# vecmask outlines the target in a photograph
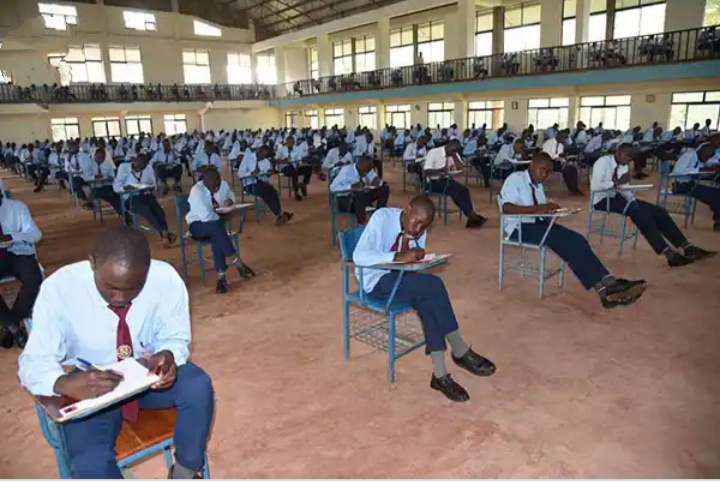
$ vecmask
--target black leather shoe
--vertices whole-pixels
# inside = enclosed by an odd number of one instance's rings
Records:
[[[694,262],[694,258],[684,256],[678,253],[673,253],[670,257],[666,258],[670,267],[677,267],[684,266],[690,264]]]
[[[479,215],[476,216],[468,220],[466,224],[466,228],[481,228],[488,220],[487,218]]]
[[[227,279],[224,277],[217,279],[216,288],[216,293],[219,294],[224,294],[228,292],[228,286]]]
[[[308,194],[307,189],[307,185],[303,183],[299,185],[299,188],[303,197],[307,197]]]
[[[299,202],[303,201],[303,199],[301,195],[299,194],[301,193],[296,193],[294,199],[295,197],[295,200]]]
[[[689,258],[693,258],[696,262],[697,261],[705,259],[710,258],[716,255],[718,253],[715,251],[707,251],[703,249],[693,245],[690,246],[685,248],[684,251],[684,256]]]
[[[615,284],[606,288],[605,296],[601,296],[601,302],[604,308],[613,308],[619,306],[627,306],[632,304],[640,298],[646,288],[646,284],[644,280],[631,281],[623,279],[617,279]]]
[[[445,376],[438,378],[432,375],[430,387],[441,392],[449,399],[455,402],[464,402],[469,400],[469,395],[465,389],[451,378],[450,374],[446,374]]]
[[[490,361],[484,357],[476,353],[470,348],[462,357],[458,358],[452,355],[452,359],[455,364],[476,375],[481,376],[489,376],[495,373],[496,369],[495,365]]]
[[[14,339],[12,333],[4,325],[0,324],[0,347],[7,349],[12,348]]]

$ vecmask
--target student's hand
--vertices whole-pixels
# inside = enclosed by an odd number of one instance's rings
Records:
[[[159,376],[161,380],[152,386],[151,389],[156,390],[161,390],[166,389],[172,386],[176,380],[177,368],[172,352],[165,350],[163,350],[151,356],[148,362],[148,367],[149,371],[154,373]]]
[[[64,375],[57,379],[54,385],[54,393],[61,395],[65,395],[72,398],[80,400],[94,398],[107,393],[115,389],[119,383],[123,380],[123,376],[119,373],[111,370],[106,371],[92,370],[87,371],[77,372]]]
[[[131,185],[125,185],[123,189],[126,191],[131,191],[135,189],[135,187]]]
[[[102,179],[102,174],[97,174],[95,177],[96,180],[98,180]]]
[[[259,175],[259,170],[256,170],[251,172],[251,176],[256,177]]]
[[[5,243],[10,242],[12,241],[12,237],[9,235],[4,234],[0,234],[0,242]]]
[[[404,263],[409,263],[416,262],[424,258],[425,254],[425,250],[421,248],[412,248],[396,253],[395,260]]]
[[[617,180],[616,185],[618,186],[622,185],[627,184],[630,182],[631,178],[630,172],[627,172],[621,177]]]
[[[542,205],[538,205],[542,213],[549,212],[555,211],[561,208],[560,205],[554,202],[550,202]]]
[[[233,206],[234,204],[233,200],[229,198],[227,198],[224,202],[224,206],[227,207]]]
[[[355,190],[359,190],[364,188],[365,186],[365,182],[361,180],[352,185],[351,188],[351,189]]]
[[[371,182],[370,185],[373,186],[380,186],[382,183],[383,182],[381,178],[376,176]]]

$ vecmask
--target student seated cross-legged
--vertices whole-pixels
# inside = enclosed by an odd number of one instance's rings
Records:
[[[469,400],[469,396],[465,389],[452,379],[445,366],[446,341],[451,344],[453,361],[459,366],[478,376],[487,376],[495,373],[495,364],[474,352],[465,342],[459,332],[457,320],[446,288],[441,278],[432,274],[409,272],[404,274],[396,290],[395,286],[399,272],[365,268],[356,270],[356,276],[363,272],[364,291],[377,299],[386,300],[393,292],[398,301],[411,303],[420,318],[426,342],[426,353],[431,355],[433,370],[430,386],[452,400],[460,402]],[[383,208],[374,213],[357,244],[353,256],[353,261],[360,266],[370,266],[395,262],[410,263],[423,259],[428,229],[434,220],[435,212],[434,203],[424,195],[412,199],[404,209],[394,208]]]
[[[121,163],[113,184],[113,188],[121,197],[126,199],[125,207],[127,211],[131,211],[145,218],[153,228],[157,230],[165,241],[169,244],[175,243],[176,235],[169,231],[166,216],[155,195],[150,192],[144,192],[128,194],[122,194],[126,191],[133,191],[138,185],[156,187],[156,180],[153,168],[149,165],[147,155],[141,152],[132,162]]]
[[[538,245],[547,234],[544,244],[567,263],[586,289],[595,289],[599,295],[603,306],[608,307],[633,304],[645,290],[645,280],[632,281],[612,276],[593,251],[584,236],[557,223],[553,224],[548,233],[549,222],[539,218],[521,216],[533,214],[546,214],[558,209],[559,205],[547,202],[542,184],[553,171],[553,161],[547,153],[541,152],[534,155],[528,170],[515,172],[506,179],[500,194],[500,203],[504,214],[519,216],[506,218],[504,232],[511,238],[517,239],[521,232],[523,242]]]
[[[161,377],[150,390],[122,403],[110,406],[91,416],[63,424],[64,440],[72,478],[123,478],[116,462],[115,445],[123,420],[135,422],[140,409],[161,409],[175,407],[177,411],[174,436],[175,460],[168,478],[181,479],[198,478],[204,463],[207,438],[213,416],[214,396],[211,380],[201,368],[188,361],[191,334],[188,295],[185,285],[178,273],[167,263],[151,259],[149,244],[142,233],[131,228],[120,226],[107,231],[99,238],[87,260],[65,266],[53,273],[43,284],[33,312],[33,327],[26,347],[19,359],[20,383],[35,396],[65,396],[79,400],[94,398],[114,390],[123,377],[110,370],[65,371],[64,367],[79,366],[79,358],[102,367],[132,357]]]
[[[351,192],[350,194],[337,197],[338,208],[342,211],[354,212],[359,226],[367,223],[367,207],[375,202],[377,208],[386,207],[390,192],[389,186],[384,183],[376,174],[374,170],[374,162],[368,155],[362,155],[357,164],[350,164],[342,167],[330,184],[331,193],[344,192]]]
[[[263,178],[269,177],[273,170],[273,166],[269,159],[270,153],[269,147],[265,146],[261,146],[255,153],[248,151],[243,158],[238,170],[238,176],[245,191],[250,194],[254,194],[265,202],[270,210],[275,216],[277,226],[282,226],[291,220],[294,215],[289,212],[283,212],[281,206],[279,195],[275,187]]]
[[[216,212],[217,208],[232,206],[235,202],[235,196],[226,182],[222,180],[218,171],[213,168],[206,168],[203,172],[203,178],[192,187],[188,199],[190,209],[186,217],[190,232],[193,237],[204,239],[210,239],[217,279],[216,292],[221,293],[226,293],[228,289],[226,273],[228,266],[226,259],[231,258],[230,267],[235,267],[242,278],[247,279],[255,276],[255,272],[242,262],[226,230],[223,218]]]
[[[633,158],[634,150],[631,144],[625,143],[619,145],[614,154],[601,157],[594,165],[590,188],[595,192],[593,203],[596,209],[603,211],[609,207],[610,212],[620,214],[624,212],[630,218],[658,255],[664,254],[670,266],[680,266],[689,264],[697,260],[711,257],[717,253],[706,251],[690,243],[664,207],[637,199],[632,191],[621,191],[618,187],[629,183],[631,178],[628,165]]]

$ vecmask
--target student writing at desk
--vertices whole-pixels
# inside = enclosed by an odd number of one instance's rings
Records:
[[[217,275],[216,293],[225,294],[228,289],[226,274],[227,267],[226,258],[231,258],[230,266],[236,268],[241,278],[248,279],[255,276],[255,272],[241,261],[239,254],[226,230],[223,219],[218,214],[216,210],[220,207],[229,207],[235,204],[235,197],[226,182],[221,180],[220,174],[214,168],[208,167],[203,172],[203,178],[192,187],[188,199],[190,209],[186,216],[186,221],[192,236],[201,239],[210,239],[214,265]]]
[[[720,232],[720,187],[701,184],[698,178],[700,173],[720,173],[720,165],[712,165],[708,162],[715,154],[716,150],[714,146],[707,142],[702,144],[695,150],[690,149],[683,154],[674,165],[672,173],[674,177],[672,181],[676,192],[680,194],[686,194],[709,206],[713,213],[714,224],[713,228],[715,232]]]
[[[169,191],[168,178],[172,178],[174,182],[172,189],[177,193],[182,193],[181,181],[182,177],[182,167],[180,159],[174,152],[171,146],[170,140],[166,139],[162,141],[162,146],[152,157],[151,163],[163,185],[162,192],[164,197]]]
[[[469,400],[468,392],[447,373],[445,362],[446,339],[451,345],[453,361],[459,366],[478,376],[487,376],[495,373],[495,365],[469,348],[458,331],[458,325],[447,290],[441,278],[435,275],[417,272],[408,272],[403,275],[395,295],[395,300],[411,303],[421,320],[426,343],[426,353],[431,355],[433,370],[430,386],[454,401],[461,402]],[[404,209],[386,208],[375,211],[356,246],[353,256],[354,262],[361,266],[396,263],[412,263],[424,258],[427,230],[434,220],[435,212],[434,203],[424,195],[412,199]],[[363,272],[364,291],[381,300],[387,300],[394,288],[399,272],[366,268],[356,270],[356,278]]]
[[[301,145],[296,145],[294,136],[288,136],[285,144],[278,147],[275,153],[275,161],[278,171],[284,175],[290,177],[294,194],[297,201],[302,201],[303,197],[307,197],[307,186],[310,182],[312,174],[312,168],[308,165],[302,165],[303,159],[307,157],[307,152],[303,149]],[[302,183],[298,182],[300,176],[304,177]]]
[[[114,176],[114,167],[105,160],[104,150],[98,149],[92,157],[84,153],[75,153],[76,158],[70,161],[76,161],[79,166],[80,172],[75,174],[72,182],[73,190],[79,199],[85,202],[82,207],[87,210],[92,210],[93,204],[84,191],[84,187],[91,187],[91,182],[95,181],[108,180],[104,184],[92,183],[92,194],[97,198],[109,203],[118,214],[121,215],[120,204],[120,200],[113,190],[111,181]]]
[[[279,195],[274,186],[267,181],[267,177],[273,172],[273,166],[269,159],[270,150],[268,146],[263,146],[258,149],[256,153],[247,152],[243,158],[238,170],[238,175],[245,191],[249,194],[255,194],[264,201],[275,216],[277,226],[281,226],[290,221],[293,217],[292,213],[282,211]]]
[[[543,238],[547,234],[544,244],[565,261],[587,290],[595,288],[604,307],[633,304],[645,290],[645,280],[631,281],[615,277],[606,268],[593,251],[585,238],[580,234],[556,223],[548,230],[550,222],[545,219],[532,217],[525,217],[521,215],[547,214],[560,208],[558,204],[547,202],[542,184],[553,171],[553,161],[547,153],[541,152],[534,155],[528,170],[515,172],[507,178],[501,190],[500,201],[502,212],[506,215],[519,215],[515,217],[506,217],[504,230],[506,235],[512,239],[522,238],[523,242],[539,245]]]
[[[334,193],[341,192],[351,192],[350,194],[337,196],[337,203],[340,211],[354,212],[359,226],[367,223],[367,206],[376,203],[376,208],[382,208],[386,206],[390,193],[390,188],[375,174],[373,161],[368,155],[362,155],[357,164],[343,166],[330,184],[330,191]]]
[[[630,218],[658,255],[663,254],[671,267],[682,266],[704,258],[712,257],[716,253],[704,250],[691,244],[665,209],[659,205],[636,199],[634,191],[618,189],[624,185],[629,184],[631,178],[628,165],[633,158],[634,150],[632,144],[622,143],[613,154],[601,157],[594,165],[590,188],[594,193],[593,203],[596,209],[606,211],[609,204],[609,211],[618,214],[625,214]]]
[[[151,259],[149,244],[142,233],[128,227],[115,227],[101,236],[87,260],[66,266],[53,273],[43,284],[33,312],[33,328],[27,345],[19,360],[19,375],[22,385],[36,396],[65,396],[81,400],[100,396],[114,389],[122,378],[116,372],[95,370],[66,373],[61,365],[77,365],[79,357],[100,366],[131,357],[138,359],[147,354],[146,366],[162,378],[150,390],[121,405],[112,405],[89,417],[63,424],[72,478],[123,478],[116,464],[114,447],[123,419],[135,422],[139,409],[177,408],[174,440],[175,462],[169,474],[171,478],[196,478],[204,463],[204,454],[214,406],[212,382],[202,369],[188,361],[190,338],[190,318],[187,290],[181,278],[169,264]]]
[[[486,222],[487,218],[475,212],[469,189],[457,181],[448,176],[448,172],[462,169],[462,163],[458,154],[459,144],[457,140],[452,140],[445,145],[428,151],[423,168],[424,176],[429,179],[430,190],[439,194],[445,190],[459,208],[468,219],[466,228],[480,228]]]

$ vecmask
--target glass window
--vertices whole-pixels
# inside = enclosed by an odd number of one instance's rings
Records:
[[[468,123],[470,127],[480,128],[485,124],[487,129],[496,129],[502,126],[504,122],[504,101],[472,101],[468,103]]]
[[[353,39],[347,39],[345,40],[333,43],[333,73],[336,75],[341,75],[353,73]]]
[[[83,46],[69,46],[67,55],[65,56],[64,60],[70,68],[71,80],[74,83],[105,83],[106,79],[102,59],[102,53],[99,45],[91,44],[86,44]]]
[[[112,81],[116,83],[121,83],[144,84],[143,67],[139,48],[121,47],[109,47],[109,56]]]
[[[602,41],[606,39],[606,32],[607,16],[605,12],[597,13],[591,14],[589,19],[588,36],[588,42],[595,42]]]
[[[194,34],[199,36],[222,37],[222,30],[219,28],[208,23],[197,20],[193,20],[193,26]]]
[[[355,64],[354,68],[354,72],[362,72],[375,70],[375,42],[373,36],[362,36],[354,39],[355,43],[355,51],[354,60]]]
[[[313,46],[308,48],[308,54],[307,52],[308,62],[308,71],[312,79],[319,79],[319,66],[317,48]]]
[[[413,26],[400,28],[391,30],[390,35],[390,67],[395,68],[414,64],[414,53]]]
[[[581,97],[580,102],[580,120],[584,122],[588,127],[597,127],[601,122],[604,129],[626,130],[630,126],[631,102],[631,95],[615,95],[613,96],[591,96]]]
[[[505,52],[510,53],[525,50],[536,49],[540,47],[540,5],[526,2],[516,6],[506,8],[504,19],[504,48]]]
[[[411,107],[408,103],[403,105],[389,105],[385,107],[385,123],[389,125],[393,126],[399,130],[403,130],[411,127]]]
[[[492,11],[478,11],[476,14],[475,51],[475,56],[487,56],[492,55],[493,43],[492,44],[493,34],[493,15]]]
[[[331,127],[337,125],[340,129],[345,125],[344,118],[344,109],[327,109],[324,111],[325,119],[325,126]]]
[[[712,26],[720,24],[720,0],[707,0],[705,8],[703,26]]]
[[[358,120],[360,125],[369,129],[373,130],[377,129],[377,108],[374,106],[361,106],[358,110]]]
[[[126,135],[131,136],[136,136],[143,132],[146,134],[153,134],[152,124],[152,120],[150,115],[138,115],[136,116],[126,116],[125,119],[126,131]]]
[[[700,92],[674,93],[672,97],[670,124],[669,126],[673,128],[679,126],[684,129],[692,128],[695,123],[699,123],[701,127],[704,126],[707,119],[711,120],[711,129],[718,130],[720,119],[720,91],[707,91]]]
[[[422,55],[424,63],[439,62],[444,60],[444,24],[437,22],[428,22],[417,26],[418,37],[417,50]]]
[[[441,128],[447,128],[454,123],[454,116],[455,104],[452,102],[444,102],[440,103],[428,103],[428,126],[433,128],[438,126]]]
[[[171,136],[177,134],[183,134],[187,132],[187,128],[186,115],[182,114],[170,114],[168,115],[164,115],[164,131],[166,135]]]
[[[126,28],[141,31],[156,31],[157,27],[155,16],[154,13],[133,11],[124,11],[123,15],[125,26]]]
[[[110,137],[121,137],[120,120],[117,118],[113,118],[95,117],[91,120],[95,137],[101,137],[105,138]]]
[[[51,128],[53,141],[66,141],[70,139],[75,139],[80,137],[79,123],[77,118],[61,118],[57,119],[51,119]]]
[[[233,84],[252,84],[252,76],[251,57],[249,53],[232,52],[228,52],[227,57],[227,69],[228,83]]]
[[[184,80],[186,84],[211,84],[211,79],[209,61],[209,54],[207,50],[187,49],[183,49],[183,60]]]
[[[617,8],[615,15],[613,30],[613,38],[616,39],[655,34],[664,32],[665,16],[665,1],[657,2],[643,1],[638,4],[638,0],[635,1],[617,0]]]
[[[77,25],[78,19],[76,7],[72,6],[46,3],[38,3],[39,12],[43,19],[46,28],[57,30],[67,30],[67,25]]]
[[[564,0],[563,4],[562,25],[562,44],[563,46],[575,44],[576,24],[576,4],[577,0]]]
[[[315,129],[319,129],[318,114],[318,110],[305,110],[304,114],[306,125],[310,126],[310,128]]]
[[[285,113],[285,127],[296,128],[298,127],[300,120],[300,112],[296,111],[290,111]]]
[[[257,82],[260,84],[272,85],[277,84],[277,71],[275,61],[275,53],[259,53],[256,57],[256,72]]]
[[[536,128],[541,129],[552,126],[556,123],[562,128],[567,127],[569,118],[569,98],[545,98],[543,99],[530,99],[528,102],[528,124],[533,124]]]

